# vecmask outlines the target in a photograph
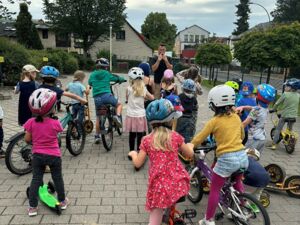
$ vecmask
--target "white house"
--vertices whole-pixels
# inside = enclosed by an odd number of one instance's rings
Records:
[[[189,27],[188,27],[181,31],[176,35],[175,42],[174,50],[177,57],[181,57],[180,56],[184,57],[184,55],[182,55],[184,50],[192,49],[194,48],[196,44],[200,44],[204,42],[209,36],[210,32],[204,29],[197,25],[193,25]]]

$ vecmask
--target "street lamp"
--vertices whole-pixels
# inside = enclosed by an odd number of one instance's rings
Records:
[[[268,12],[265,7],[260,4],[252,2],[248,2],[250,3],[248,4],[257,5],[264,9],[267,14],[269,22],[271,22],[269,13]]]
[[[112,70],[112,23],[109,23],[110,35],[110,61],[109,59],[110,63],[110,73]]]

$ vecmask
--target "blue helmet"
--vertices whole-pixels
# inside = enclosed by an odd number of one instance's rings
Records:
[[[288,80],[283,84],[290,87],[295,90],[296,90],[300,89],[300,80],[295,78],[292,78]]]
[[[174,94],[171,94],[167,96],[166,97],[165,99],[169,100],[172,104],[175,110],[178,111],[182,111],[180,112],[184,111],[184,109],[181,103],[181,101],[179,97],[180,96],[178,96]]]
[[[268,84],[259,84],[257,88],[257,99],[262,106],[266,108],[269,103],[275,100],[276,94],[276,89],[272,86]]]
[[[43,66],[40,71],[40,76],[43,77],[49,77],[58,78],[60,73],[59,72],[55,67],[49,66]]]
[[[175,110],[172,104],[169,100],[165,99],[160,99],[158,100],[152,101],[148,106],[146,110],[146,117],[150,124],[161,123],[168,122],[172,120],[172,119],[176,119],[180,117],[182,114],[182,112],[176,111]]]
[[[252,82],[246,81],[247,82],[243,82],[240,89],[240,94],[245,95],[245,96],[249,95],[253,93],[254,87]]]
[[[191,79],[187,79],[183,81],[182,85],[182,89],[187,90],[193,92],[194,92],[196,91],[196,87],[195,82]]]
[[[150,74],[150,65],[148,63],[142,62],[144,63],[140,63],[138,67],[142,69],[144,71],[144,75],[147,76],[151,75]]]

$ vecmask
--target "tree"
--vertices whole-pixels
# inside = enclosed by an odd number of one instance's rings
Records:
[[[25,46],[25,47],[35,49],[43,49],[43,46],[40,39],[37,31],[34,24],[32,22],[32,17],[30,13],[28,11],[28,7],[26,3],[21,3],[20,6],[20,11],[15,24],[16,30],[17,41]]]
[[[214,77],[214,70],[215,66],[224,65],[224,64],[228,64],[232,61],[232,57],[229,46],[224,44],[218,43],[205,43],[207,44],[200,45],[198,49],[197,48],[196,58],[195,60],[197,64],[208,66],[210,67],[209,81],[214,80],[214,84],[216,82],[217,78],[218,77]]]
[[[16,12],[10,12],[8,8],[4,6],[3,2],[5,1],[1,0],[0,1],[0,19],[11,19],[11,16],[16,14],[14,13]],[[6,0],[9,4],[13,4],[16,2],[13,0]],[[30,1],[23,0],[19,0],[19,1],[23,1],[22,2],[30,4]]]
[[[276,7],[276,9],[270,14],[274,17],[274,21],[277,22],[288,22],[299,21],[300,23],[300,1],[298,0],[277,0]]]
[[[118,31],[123,26],[126,15],[124,13],[126,0],[59,0],[55,1],[43,0],[44,6],[43,10],[46,16],[51,22],[55,31],[59,33],[69,34],[73,33],[78,38],[82,40],[82,45],[85,55],[93,44],[96,41],[100,38],[105,39],[109,36],[109,24],[112,24],[113,30]]]
[[[167,18],[165,13],[154,12],[156,13],[150,12],[152,13],[148,14],[145,20],[143,25],[141,27],[142,34],[146,37],[148,42],[152,49],[157,49],[160,43],[164,43],[166,45],[167,49],[173,49],[177,28],[175,24],[170,24]]]
[[[237,25],[237,27],[233,32],[232,34],[234,35],[238,35],[248,30],[249,29],[249,25],[248,21],[249,17],[249,13],[251,12],[249,6],[249,0],[240,0],[240,4],[236,5],[237,9],[236,13],[237,17],[238,17],[237,22],[233,23]]]

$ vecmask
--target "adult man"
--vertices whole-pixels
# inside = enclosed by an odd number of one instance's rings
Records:
[[[161,80],[166,69],[173,69],[173,66],[170,58],[166,56],[165,51],[166,53],[166,48],[164,44],[160,44],[159,48],[158,49],[158,56],[155,56],[150,62],[152,70],[154,73],[154,95],[155,99],[159,99],[160,97],[160,86]]]

